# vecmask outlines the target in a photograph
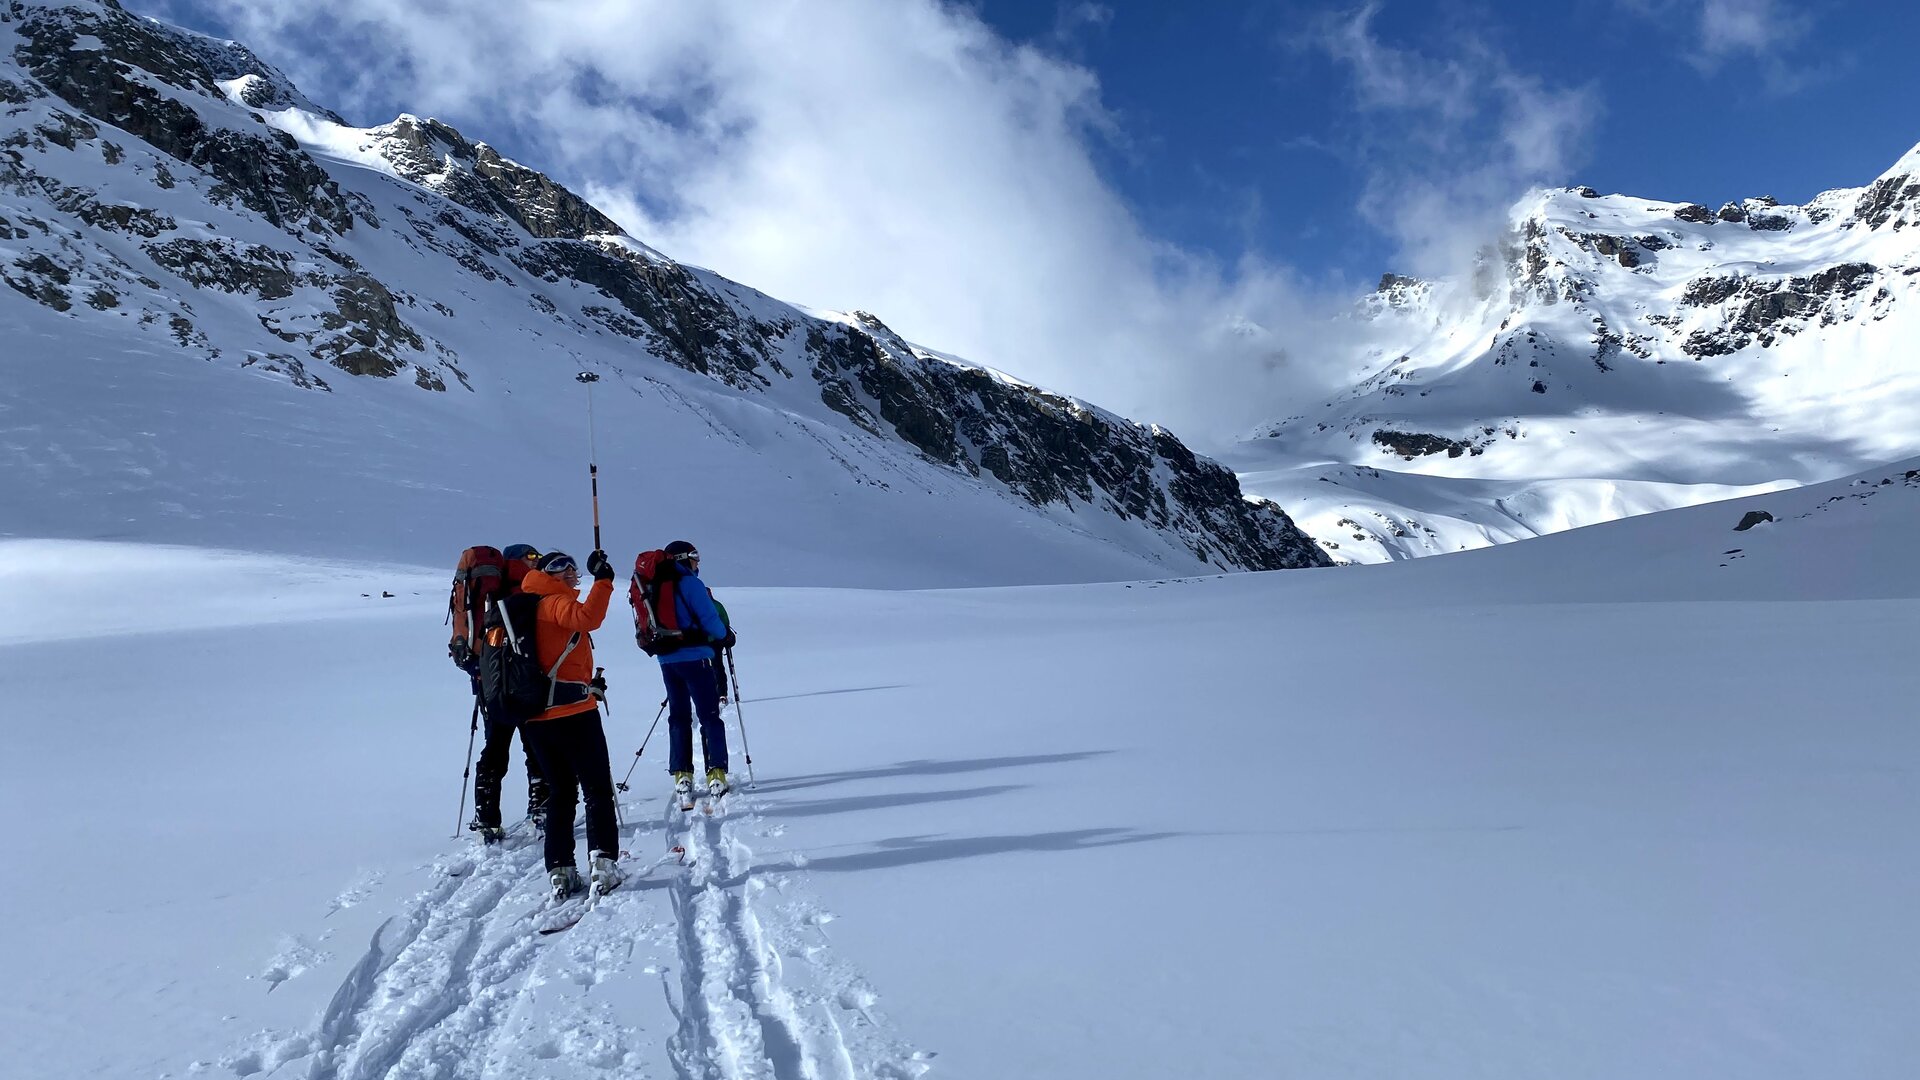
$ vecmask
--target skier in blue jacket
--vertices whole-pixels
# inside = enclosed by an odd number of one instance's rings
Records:
[[[735,639],[698,574],[700,557],[693,544],[683,540],[669,544],[662,550],[676,561],[682,577],[674,596],[678,625],[703,631],[707,643],[692,645],[658,656],[668,700],[669,767],[682,808],[690,808],[693,788],[692,721],[698,715],[708,794],[716,797],[729,791],[726,733],[720,714],[719,693],[715,666],[717,649],[731,648]]]

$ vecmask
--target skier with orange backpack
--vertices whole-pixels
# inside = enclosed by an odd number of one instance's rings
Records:
[[[532,545],[514,544],[501,551],[487,546],[474,546],[463,552],[454,578],[449,617],[453,628],[448,651],[456,664],[470,676],[476,704],[472,724],[477,731],[484,719],[485,739],[473,778],[474,817],[466,829],[478,833],[483,842],[491,846],[504,840],[500,804],[502,784],[510,765],[512,739],[520,724],[483,700],[480,676],[484,626],[492,605],[516,594],[541,555]],[[547,787],[534,755],[522,742],[528,781],[528,819],[536,830],[544,828]]]

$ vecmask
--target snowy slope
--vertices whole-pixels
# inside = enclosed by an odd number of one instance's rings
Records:
[[[1124,578],[1156,573],[1311,565],[1324,560],[1276,507],[1244,499],[1231,473],[1161,431],[927,352],[895,336],[875,316],[811,314],[650,250],[560,185],[439,123],[408,116],[372,129],[347,127],[243,48],[131,17],[110,3],[35,1],[0,8],[0,381],[0,535],[128,539],[430,562],[477,541],[587,548],[587,396],[571,377],[584,368],[602,375],[595,402],[605,524],[625,550],[690,535],[762,582],[940,585]]]
[[[527,1077],[1290,1076],[1390,1078],[1907,1077],[1920,1050],[1911,912],[1920,901],[1912,648],[1920,618],[1910,539],[1920,527],[1920,459],[1839,482],[1634,519],[1457,556],[1332,572],[959,592],[734,589],[710,572],[743,629],[739,670],[759,786],[715,818],[666,811],[657,741],[640,763],[623,812],[637,881],[573,931],[543,939],[528,928],[540,884],[530,848],[480,862],[452,831],[467,708],[439,649],[442,572],[67,542],[0,542],[0,594],[27,602],[33,639],[0,643],[0,691],[23,718],[0,765],[1,854],[19,886],[0,892],[0,1037],[13,1076]],[[609,738],[623,772],[658,702],[654,666],[610,632],[600,654],[614,684]],[[171,600],[99,616],[129,577],[176,581],[220,620],[176,615]],[[690,849],[692,865],[657,864],[671,841]],[[1756,508],[1776,520],[1735,533]]]
[[[1251,490],[1283,500],[1337,559],[1364,562],[1459,550],[1751,491],[1817,481],[1920,451],[1920,369],[1913,344],[1920,329],[1920,207],[1920,147],[1866,187],[1827,191],[1800,207],[1761,197],[1718,209],[1574,189],[1534,193],[1513,208],[1511,234],[1463,279],[1428,282],[1388,275],[1353,317],[1372,343],[1351,391],[1268,426],[1227,455]]]

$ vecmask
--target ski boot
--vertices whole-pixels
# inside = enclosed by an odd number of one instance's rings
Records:
[[[477,832],[484,845],[490,847],[501,844],[504,840],[506,834],[504,829],[497,824],[491,825],[484,824],[476,819],[468,824],[467,830]]]
[[[728,781],[726,769],[715,767],[707,769],[707,792],[709,797],[717,798],[726,794],[731,790]]]
[[[674,791],[679,807],[683,811],[690,811],[694,805],[692,772],[674,772]]]
[[[553,903],[560,903],[580,893],[585,888],[577,869],[571,866],[552,869],[549,873],[549,877],[551,889],[550,896]]]
[[[592,851],[590,857],[590,882],[592,893],[595,897],[602,896],[616,888],[623,882],[623,876],[616,864],[614,854],[606,851]]]
[[[529,782],[527,816],[530,824],[539,834],[544,835],[546,818],[546,805],[548,786],[545,781],[534,777],[530,773]]]

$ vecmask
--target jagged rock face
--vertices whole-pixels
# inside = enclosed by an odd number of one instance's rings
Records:
[[[466,208],[515,223],[535,237],[574,239],[621,233],[620,227],[583,200],[539,172],[505,159],[485,143],[469,143],[458,131],[438,121],[407,116],[371,132],[380,139],[379,151],[394,164],[400,176],[435,190]]]
[[[1484,445],[1467,440],[1455,439],[1419,432],[1404,432],[1381,429],[1372,432],[1372,442],[1389,450],[1407,460],[1419,457],[1443,453],[1452,458],[1457,458],[1466,453],[1477,455],[1484,452]]]
[[[1855,217],[1870,228],[1877,229],[1890,226],[1897,230],[1920,221],[1920,172],[1882,177],[1863,194],[1854,210]]]
[[[194,108],[154,87],[142,74],[172,87],[207,96],[219,96],[217,73],[207,64],[205,51],[181,47],[186,38],[113,9],[25,8],[18,28],[23,40],[13,59],[41,85],[87,117],[112,125],[188,165],[204,170],[220,182],[208,194],[216,200],[236,199],[278,226],[342,232],[352,227],[352,213],[334,183],[291,137],[279,132],[251,133],[208,125]],[[100,40],[101,49],[75,48],[83,36]],[[94,137],[92,124],[81,125],[87,139]]]
[[[1797,334],[1807,325],[1831,326],[1846,316],[1840,301],[1851,299],[1872,286],[1882,271],[1869,263],[1845,263],[1809,276],[1767,281],[1743,277],[1701,278],[1689,283],[1682,302],[1705,309],[1738,300],[1723,325],[1694,331],[1681,345],[1681,351],[1696,357],[1732,354],[1756,342],[1763,347],[1772,345],[1780,333]],[[1890,303],[1893,293],[1883,287],[1874,297],[1876,308]]]
[[[978,475],[985,472],[1035,505],[1084,503],[1182,537],[1200,558],[1261,570],[1325,564],[1325,557],[1273,502],[1244,500],[1230,470],[1195,455],[1171,435],[1106,416],[1071,399],[1001,380],[987,371],[928,361],[871,315],[856,313],[859,326],[814,325],[807,330],[806,347],[828,405],[872,432],[891,430],[931,459]]]
[[[0,0],[0,235],[19,252],[0,264],[12,300],[79,317],[97,313],[137,348],[165,348],[309,390],[336,391],[347,376],[408,383],[431,392],[476,388],[462,354],[475,336],[457,324],[479,312],[498,337],[578,339],[711,379],[736,391],[800,408],[1028,503],[1141,523],[1221,569],[1267,569],[1323,565],[1329,561],[1273,503],[1243,498],[1232,472],[1191,452],[1171,435],[925,352],[865,314],[843,323],[813,316],[652,252],[566,187],[435,120],[406,116],[371,130],[350,129],[247,50],[133,17],[112,3]],[[359,168],[334,167],[274,123],[294,115],[360,146]]]

